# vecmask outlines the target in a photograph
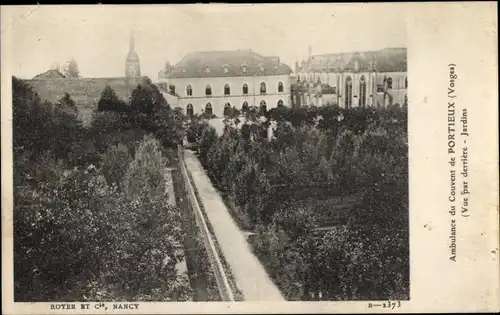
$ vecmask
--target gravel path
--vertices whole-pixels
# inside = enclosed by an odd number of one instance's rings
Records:
[[[185,150],[185,162],[188,170],[191,174],[211,225],[225,259],[229,265],[234,276],[237,286],[243,293],[245,301],[285,301],[280,291],[272,281],[259,261],[253,253],[249,245],[246,241],[244,233],[240,230],[231,216],[222,199],[211,183],[196,155],[191,150]]]

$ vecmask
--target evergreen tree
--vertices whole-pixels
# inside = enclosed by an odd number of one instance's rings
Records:
[[[107,111],[124,112],[128,111],[128,107],[125,102],[118,98],[115,92],[110,86],[106,86],[103,91],[100,99],[98,103],[98,111]]]

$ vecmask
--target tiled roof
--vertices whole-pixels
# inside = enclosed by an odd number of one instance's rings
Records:
[[[307,63],[304,64],[304,71],[308,71],[319,72],[328,70],[333,72],[346,71],[355,71],[357,62],[359,72],[360,71],[367,71],[374,68],[380,72],[400,72],[407,71],[407,48],[386,48],[379,51],[354,52],[317,55],[312,56],[311,60],[311,64],[309,68]]]
[[[178,63],[174,66],[172,71],[167,74],[167,78],[184,78],[207,77],[223,77],[227,76],[231,77],[238,76],[264,76],[290,74],[292,71],[289,66],[279,62],[279,57],[268,57],[262,56],[250,50],[237,50],[233,51],[220,51],[194,52],[187,55]]]
[[[50,79],[61,78],[65,78],[65,76],[59,71],[55,69],[49,69],[49,70],[43,73],[37,75],[32,79]]]

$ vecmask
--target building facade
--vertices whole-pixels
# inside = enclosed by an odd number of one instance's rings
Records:
[[[277,106],[291,106],[290,85],[290,75],[292,71],[290,67],[280,62],[279,57],[265,57],[249,50],[238,50],[236,51],[225,51],[197,52],[189,54],[173,67],[159,73],[159,84],[170,106],[183,108],[186,114],[190,115],[203,113],[212,114],[218,117],[223,117],[229,108],[235,108],[241,111],[254,105],[264,111]]]
[[[407,71],[407,48],[387,48],[379,51],[357,52],[336,54],[312,55],[309,48],[309,58],[300,64],[296,61],[295,70],[295,81],[292,87],[292,104],[297,107],[304,106],[338,105],[346,108],[372,106],[379,107],[399,104],[404,107],[408,102],[407,91],[408,86]]]

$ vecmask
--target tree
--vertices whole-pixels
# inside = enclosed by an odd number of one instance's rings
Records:
[[[25,154],[33,154],[34,159],[43,154],[43,152],[48,150],[55,154],[57,158],[66,158],[71,147],[76,141],[80,141],[85,131],[75,114],[76,108],[63,106],[75,104],[68,95],[65,95],[55,107],[50,103],[46,102],[42,102],[37,93],[35,93],[29,85],[23,81],[13,77],[12,85],[13,101],[13,140],[14,154],[21,152]]]
[[[101,97],[98,103],[98,111],[107,111],[124,112],[128,112],[129,109],[125,102],[118,98],[115,92],[108,84],[101,93]]]
[[[156,85],[152,84],[150,80],[146,80],[139,84],[132,92],[130,102],[131,110],[136,113],[152,114],[159,110],[162,107],[167,105],[166,101]]]
[[[68,66],[65,72],[65,76],[68,78],[79,78],[80,76],[80,75],[77,62],[75,62],[77,61],[73,58],[69,61]]]

